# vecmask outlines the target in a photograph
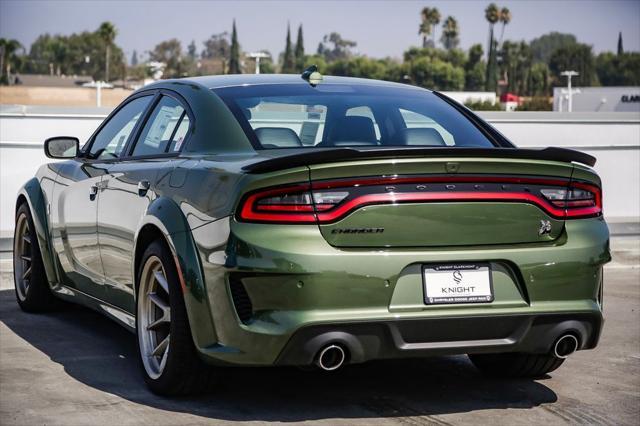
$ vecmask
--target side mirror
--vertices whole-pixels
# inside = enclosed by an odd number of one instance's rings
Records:
[[[77,156],[79,149],[79,138],[63,136],[61,137],[53,137],[46,140],[45,139],[44,146],[45,155],[50,158],[57,159],[67,159],[74,158]]]

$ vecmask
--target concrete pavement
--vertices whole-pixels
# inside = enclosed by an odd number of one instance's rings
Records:
[[[168,399],[155,396],[146,389],[139,373],[134,337],[121,327],[94,312],[78,307],[44,315],[29,315],[20,311],[15,301],[10,277],[5,268],[0,289],[0,425],[63,425],[204,424],[298,422],[337,425],[414,425],[481,424],[504,425],[531,424],[584,424],[631,425],[640,423],[640,271],[638,267],[640,242],[637,238],[613,241],[614,261],[605,271],[605,329],[599,346],[596,350],[579,352],[549,377],[539,380],[499,380],[482,377],[465,357],[438,357],[422,360],[374,362],[350,367],[334,373],[306,372],[293,368],[238,368],[223,370],[219,381],[207,394],[196,397]]]

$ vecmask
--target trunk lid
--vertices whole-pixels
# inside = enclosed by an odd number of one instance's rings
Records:
[[[573,169],[573,164],[554,161],[504,158],[450,158],[418,158],[378,159],[309,165],[311,184],[316,205],[320,231],[329,244],[338,247],[432,247],[531,243],[551,241],[559,237],[564,227],[565,213],[563,208],[543,196],[542,190],[560,194],[569,187]],[[346,194],[346,198],[337,207],[322,209],[323,200]]]

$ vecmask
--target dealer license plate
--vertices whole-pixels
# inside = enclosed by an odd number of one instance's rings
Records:
[[[444,265],[423,265],[423,277],[425,293],[425,304],[481,303],[488,303],[494,300],[490,269],[488,264],[448,264]]]

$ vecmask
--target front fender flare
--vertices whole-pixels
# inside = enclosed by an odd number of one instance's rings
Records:
[[[38,179],[34,177],[25,183],[20,189],[18,193],[18,199],[24,198],[28,205],[33,221],[41,254],[45,272],[48,281],[50,285],[55,285],[58,281],[52,249],[47,210],[47,201]],[[16,212],[20,204],[18,200],[16,206]]]
[[[136,254],[140,231],[147,225],[152,225],[161,231],[171,251],[177,267],[190,326],[196,348],[201,348],[217,343],[217,337],[206,292],[206,287],[198,253],[189,225],[179,206],[171,199],[167,197],[159,197],[150,204],[145,215],[142,220],[135,238],[134,252]],[[137,276],[136,270],[133,277]]]

